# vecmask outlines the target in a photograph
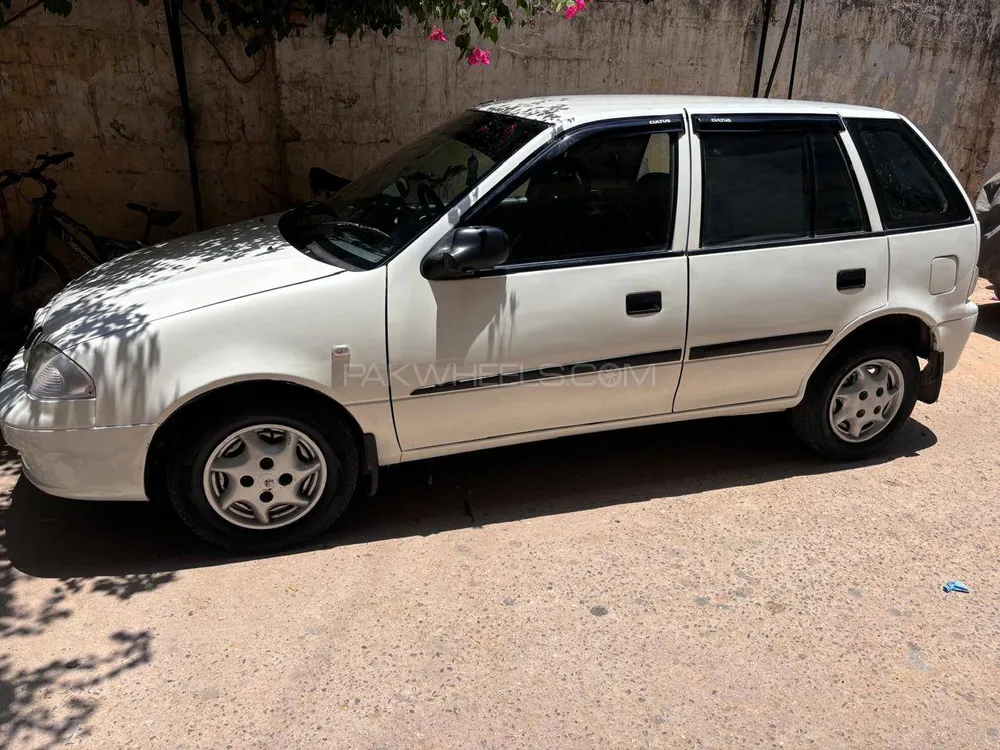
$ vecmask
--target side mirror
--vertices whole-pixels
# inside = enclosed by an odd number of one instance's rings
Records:
[[[473,276],[480,271],[491,269],[505,262],[509,252],[509,244],[507,234],[501,229],[489,226],[459,227],[450,235],[450,243],[446,240],[426,255],[421,264],[421,272],[424,277],[431,280],[439,280],[463,278]]]

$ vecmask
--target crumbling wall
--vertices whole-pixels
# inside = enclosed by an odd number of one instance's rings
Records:
[[[293,198],[307,198],[306,173],[313,164],[352,177],[408,140],[465,107],[489,99],[524,95],[590,93],[680,93],[747,95],[752,91],[762,10],[760,0],[603,0],[571,21],[554,16],[501,36],[490,68],[472,68],[457,61],[453,45],[430,43],[416,27],[386,38],[326,41],[309,29],[258,59],[246,59],[235,35],[218,36],[206,28],[193,2],[182,25],[206,223],[213,225],[278,209]],[[133,238],[143,221],[123,207],[129,199],[184,211],[176,233],[194,229],[187,156],[162,3],[141,6],[133,0],[107,0],[101,3],[78,2],[66,20],[37,12],[0,31],[0,165],[24,168],[38,150],[75,150],[74,162],[52,170],[61,188],[59,205],[101,232]],[[988,0],[811,0],[806,3],[794,96],[883,106],[905,113],[931,137],[972,192],[984,177],[1000,169],[1000,136],[995,131],[1000,9]],[[769,74],[789,0],[776,0],[769,30],[763,78]],[[771,96],[787,95],[796,17],[792,20]]]

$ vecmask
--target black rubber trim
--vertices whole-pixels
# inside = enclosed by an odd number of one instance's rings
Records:
[[[938,400],[943,382],[944,366],[944,353],[939,351],[931,351],[927,366],[920,373],[918,391],[918,400],[924,403],[933,404]]]
[[[368,473],[370,478],[368,496],[370,497],[375,495],[378,487],[379,469],[379,463],[376,439],[374,433],[364,433],[363,437],[364,459]]]
[[[519,273],[620,263],[676,257],[684,258],[684,250],[652,249],[615,254],[614,253],[598,256],[578,257],[519,263],[508,266],[501,266],[476,273],[475,278],[503,276]]]
[[[827,342],[834,331],[831,330],[809,332],[706,345],[691,348],[689,355],[689,360],[695,360],[769,351],[781,349],[818,345]]]
[[[818,237],[809,237],[714,246],[696,248],[688,251],[688,255],[703,255],[733,252],[769,248],[781,248],[808,245],[819,245],[845,241],[884,237],[888,234],[883,231],[869,231],[832,235],[826,235]]]
[[[723,113],[721,114],[700,114],[692,116],[693,130],[697,132],[745,132],[774,131],[825,131],[840,132],[847,129],[840,115],[810,114],[743,114]]]
[[[524,370],[482,378],[453,381],[419,388],[411,392],[413,396],[523,383],[572,375],[588,375],[606,368],[622,369],[680,362],[682,357],[682,349],[673,349],[658,352],[646,353],[564,365],[552,365],[532,370]]]
[[[906,227],[889,229],[885,230],[883,234],[890,235],[912,234],[920,232],[926,232],[968,226],[973,224],[973,220],[970,216],[969,218],[950,222],[936,224],[916,225]]]

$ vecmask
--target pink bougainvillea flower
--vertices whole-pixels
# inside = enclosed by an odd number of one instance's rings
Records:
[[[573,18],[587,7],[587,0],[575,0],[574,4],[571,5],[565,10],[564,15],[566,19],[571,19]]]
[[[434,41],[445,42],[447,41],[447,37],[444,30],[438,27],[433,27],[431,32],[429,35],[429,39]]]
[[[476,66],[480,65],[489,66],[491,63],[490,52],[476,46],[467,56],[467,63],[471,66]]]

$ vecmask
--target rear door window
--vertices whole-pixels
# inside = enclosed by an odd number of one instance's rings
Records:
[[[846,121],[869,176],[884,227],[888,230],[921,229],[965,223],[972,220],[968,205],[959,188],[943,164],[917,135],[905,121],[894,119],[869,119],[851,118]]]
[[[836,132],[829,131],[769,131],[765,129],[749,132],[704,132],[700,134],[703,174],[701,245],[707,247],[769,244],[861,232],[867,228],[854,178]]]

